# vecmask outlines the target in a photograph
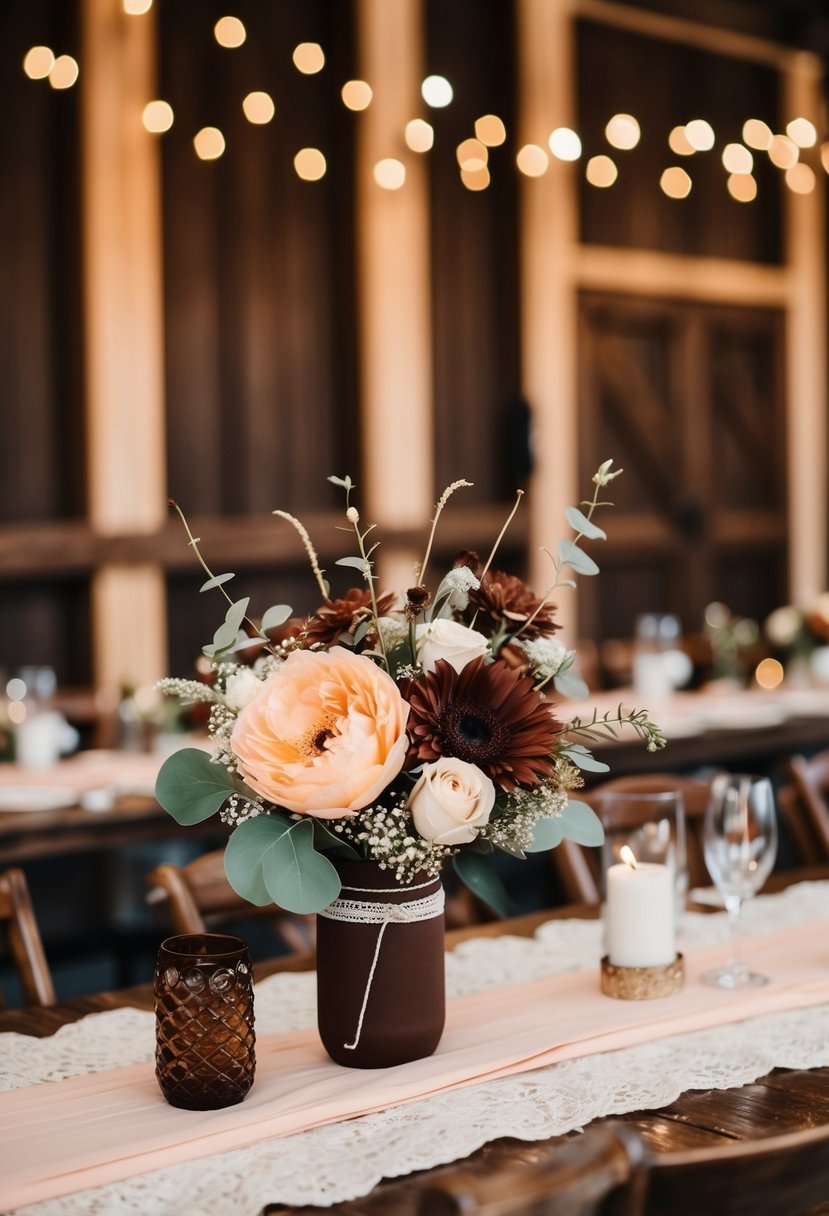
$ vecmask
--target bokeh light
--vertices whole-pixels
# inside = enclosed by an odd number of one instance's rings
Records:
[[[440,75],[429,75],[423,81],[421,87],[421,94],[426,104],[433,108],[444,108],[452,102],[454,93],[451,83],[444,77]]]
[[[402,162],[394,158],[385,158],[376,164],[373,171],[374,180],[381,188],[391,191],[398,190],[405,184],[406,176],[406,169]]]
[[[506,130],[505,125],[499,117],[493,114],[486,114],[477,119],[474,126],[476,138],[483,144],[489,147],[501,146],[506,141]]]
[[[234,16],[224,16],[217,21],[214,27],[214,36],[218,44],[227,49],[234,49],[243,45],[246,39],[246,28],[240,19]]]
[[[428,152],[434,145],[434,130],[429,123],[421,119],[415,119],[406,124],[404,136],[405,142],[409,149],[418,153]]]
[[[635,117],[629,114],[620,113],[613,116],[605,126],[605,137],[612,146],[620,150],[630,150],[637,146],[640,140],[641,132],[639,124]]]
[[[326,174],[327,165],[325,157],[319,149],[312,147],[306,147],[297,152],[294,158],[294,167],[298,177],[306,181],[318,181]]]
[[[174,113],[170,104],[163,100],[158,99],[148,102],[145,106],[142,113],[142,124],[148,132],[157,134],[166,132],[172,127],[174,119]]]
[[[534,177],[542,176],[547,170],[549,163],[549,156],[543,148],[535,144],[526,144],[518,152],[516,156],[516,163],[519,171],[527,176]]]
[[[603,155],[591,157],[587,163],[585,173],[587,181],[592,185],[599,188],[607,188],[614,184],[618,176],[618,170],[615,163],[609,156]]]
[[[315,42],[305,42],[297,45],[293,51],[292,60],[298,71],[306,75],[311,75],[319,73],[325,65],[325,56],[321,46]]]
[[[256,125],[263,125],[271,122],[275,114],[275,107],[272,97],[266,91],[252,91],[245,96],[242,103],[243,112],[249,122]]]
[[[364,111],[370,104],[373,97],[373,92],[369,84],[362,80],[349,80],[343,86],[341,92],[341,98],[346,107],[353,111]]]
[[[30,79],[44,79],[49,76],[55,63],[55,57],[53,51],[47,46],[34,46],[27,53],[23,61],[23,70]]]
[[[679,166],[673,166],[666,169],[662,174],[660,180],[660,187],[667,196],[673,199],[682,199],[688,196],[692,187],[692,180],[687,172]]]
[[[70,55],[60,55],[55,61],[48,77],[50,85],[57,90],[68,89],[76,83],[79,75],[79,66],[76,60]]]
[[[194,137],[193,142],[197,156],[203,160],[215,160],[222,156],[227,146],[222,132],[218,128],[209,126],[201,129]]]
[[[564,127],[558,127],[551,132],[548,142],[551,151],[556,158],[565,161],[575,161],[581,156],[582,148],[581,141],[577,133],[570,128]]]

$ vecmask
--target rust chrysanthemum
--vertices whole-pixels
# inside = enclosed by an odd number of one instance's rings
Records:
[[[342,632],[353,632],[362,621],[370,619],[372,614],[371,597],[369,589],[350,588],[343,597],[332,600],[328,598],[306,624],[303,640],[303,647],[308,648],[315,644],[327,647],[335,643]],[[390,611],[396,598],[393,592],[378,598],[378,615],[383,615]]]
[[[470,592],[469,602],[471,614],[477,613],[478,629],[483,624],[481,617],[485,618],[495,632],[503,626],[511,633],[523,627],[522,636],[527,639],[552,635],[558,627],[554,619],[555,605],[543,602],[520,578],[500,571],[485,574],[479,589]],[[525,625],[532,616],[531,625]]]
[[[468,663],[458,674],[445,659],[438,661],[434,672],[407,683],[401,690],[411,705],[408,726],[411,743],[407,764],[435,760],[441,756],[453,756],[478,766],[503,790],[511,793],[518,785],[531,788],[554,773],[554,749],[561,728],[541,694],[533,689],[531,681],[522,678],[501,662],[488,664],[482,659]]]

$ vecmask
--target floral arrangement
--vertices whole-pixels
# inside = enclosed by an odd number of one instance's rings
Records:
[[[787,656],[809,656],[817,648],[829,645],[829,592],[824,592],[805,603],[784,605],[774,610],[764,622],[764,631],[767,639],[772,646]]]
[[[258,622],[248,615],[248,599],[233,600],[225,589],[233,574],[212,574],[180,510],[192,547],[208,577],[201,590],[219,589],[230,604],[211,644],[203,648],[213,666],[213,681],[166,679],[159,687],[185,702],[207,702],[214,753],[184,748],[165,761],[157,782],[157,799],[178,822],[191,825],[217,813],[232,830],[225,851],[225,871],[234,890],[255,905],[275,904],[305,914],[325,908],[340,892],[336,858],[372,859],[407,884],[420,870],[435,876],[450,859],[461,880],[498,912],[507,910],[506,893],[488,859],[497,849],[517,858],[556,846],[565,836],[588,846],[602,843],[602,827],[590,808],[570,795],[582,784],[581,770],[606,771],[587,744],[629,725],[653,751],[665,740],[644,709],[562,720],[551,694],[584,696],[588,690],[572,671],[576,655],[557,641],[552,594],[573,581],[564,572],[593,576],[599,568],[579,543],[606,537],[592,517],[601,506],[600,493],[620,472],[607,460],[594,475],[592,498],[565,512],[574,535],[549,552],[554,574],[549,589],[539,598],[519,579],[492,566],[499,544],[520,503],[520,494],[486,561],[466,550],[430,589],[427,574],[438,521],[450,497],[469,482],[452,483],[438,501],[424,557],[408,590],[401,597],[378,590],[374,559],[377,545],[352,502],[352,479],[330,477],[345,493],[345,518],[357,550],[335,564],[358,571],[363,584],[333,599],[308,533],[300,521],[282,511],[273,512],[295,526],[307,551],[322,603],[309,619],[296,619],[287,605],[269,607]]]

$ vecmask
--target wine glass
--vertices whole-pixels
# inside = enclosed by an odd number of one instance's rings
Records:
[[[777,853],[777,827],[773,795],[770,780],[759,776],[720,774],[712,783],[710,800],[705,815],[703,830],[705,860],[710,875],[724,899],[729,918],[732,956],[726,966],[704,973],[701,978],[705,984],[732,989],[744,986],[760,986],[768,983],[768,977],[750,972],[740,957],[738,927],[742,902],[760,889],[771,871]]]

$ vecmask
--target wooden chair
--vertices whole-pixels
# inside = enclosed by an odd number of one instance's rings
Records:
[[[725,1146],[672,1152],[662,1152],[646,1149],[636,1182],[636,1206],[632,1209],[639,1216],[699,1216],[699,1212],[726,1213],[732,1216],[803,1216],[829,1198],[829,1129],[827,1125]]]
[[[200,933],[218,928],[230,921],[260,916],[270,917],[275,933],[291,952],[304,953],[312,949],[314,944],[314,917],[291,914],[272,905],[261,908],[248,904],[231,887],[224,872],[224,850],[220,849],[206,854],[182,867],[162,863],[147,876],[149,891],[146,901],[153,907],[165,909],[175,934]]]
[[[493,1169],[477,1163],[443,1171],[429,1187],[420,1192],[417,1216],[597,1216],[612,1212],[616,1216],[636,1216],[636,1209],[629,1205],[627,1184],[642,1157],[642,1146],[639,1137],[623,1123],[613,1121],[598,1126],[553,1147],[538,1146],[528,1162]]]
[[[4,926],[10,952],[27,1004],[42,1006],[52,1005],[57,1000],[24,873],[19,868],[11,868],[0,874],[0,923]]]
[[[779,808],[803,864],[822,864],[829,861],[829,749],[807,759],[799,754],[790,758],[786,766],[790,782],[778,791],[777,800]]]
[[[585,791],[578,792],[576,798],[589,804],[601,819],[606,832],[632,830],[644,822],[647,814],[633,806],[623,809],[618,803],[612,804],[605,796],[614,793],[659,793],[676,791],[682,793],[685,813],[685,841],[689,886],[706,885],[710,882],[705,865],[702,843],[702,823],[709,797],[710,782],[680,775],[656,773],[625,776],[609,780]],[[550,855],[566,900],[570,902],[598,902],[600,898],[600,858],[598,849],[586,849],[565,839]]]

